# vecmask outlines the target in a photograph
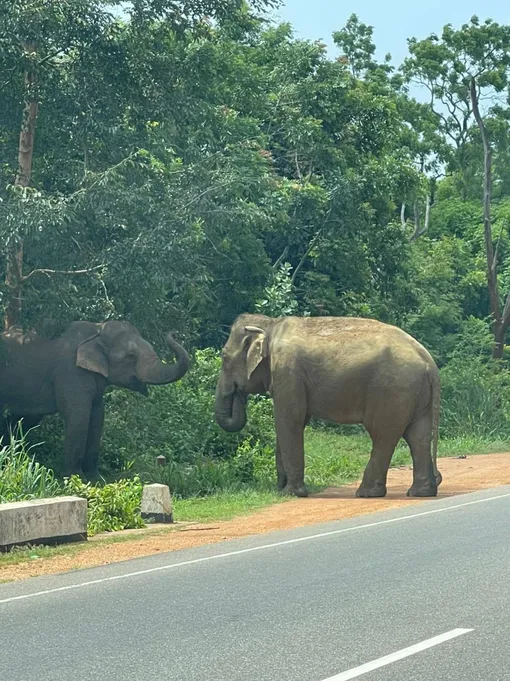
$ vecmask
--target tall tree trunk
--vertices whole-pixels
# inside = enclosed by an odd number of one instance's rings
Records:
[[[34,45],[27,43],[24,47],[24,54],[28,64],[25,74],[25,104],[21,126],[18,151],[18,164],[14,185],[24,189],[28,187],[31,179],[36,125],[39,105],[35,67],[36,50]],[[12,326],[20,323],[22,307],[23,259],[23,239],[20,235],[11,240],[6,257],[6,274],[5,281],[8,293],[8,298],[4,316],[4,328],[7,329]]]
[[[495,254],[492,236],[491,209],[492,179],[492,155],[486,127],[480,113],[476,80],[472,77],[470,85],[470,90],[473,112],[482,138],[484,154],[484,182],[483,197],[484,219],[484,237],[486,252],[488,290],[493,321],[494,346],[492,354],[494,358],[499,359],[503,356],[506,332],[510,323],[510,305],[506,303],[502,315],[500,303],[497,274],[497,248]]]

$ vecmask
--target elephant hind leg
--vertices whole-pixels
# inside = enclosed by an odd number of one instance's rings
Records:
[[[361,484],[356,493],[357,497],[373,498],[386,496],[387,491],[386,482],[387,478],[387,474],[395,448],[401,436],[401,433],[391,432],[383,433],[371,433],[372,441],[373,444],[370,459],[366,467]]]
[[[432,417],[431,413],[426,413],[408,426],[404,434],[404,437],[410,447],[413,464],[413,483],[406,495],[416,497],[433,497],[437,496],[437,491],[440,480],[436,480],[432,458],[431,450],[432,444]]]

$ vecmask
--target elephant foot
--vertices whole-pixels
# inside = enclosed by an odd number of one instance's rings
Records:
[[[100,477],[99,475],[99,471],[100,470],[96,469],[92,471],[84,471],[83,476],[86,480],[86,481],[91,483],[93,484],[97,483]]]
[[[74,476],[78,476],[79,477],[83,480],[84,476],[81,470],[71,469],[65,469],[63,473],[63,478],[70,478]]]
[[[407,497],[437,497],[437,484],[429,484],[417,486],[413,484],[407,492]]]
[[[282,491],[283,494],[296,496],[301,498],[308,497],[308,491],[305,485],[302,485],[298,487],[294,487],[287,484]]]
[[[286,487],[287,483],[287,475],[284,473],[277,475],[277,484],[278,490],[282,490]]]
[[[362,485],[357,489],[356,493],[356,497],[361,498],[376,498],[385,497],[387,492],[386,485],[378,484],[371,487],[367,487]]]

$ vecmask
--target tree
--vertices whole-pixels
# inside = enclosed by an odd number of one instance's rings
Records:
[[[420,42],[413,39],[408,42],[411,55],[404,64],[404,72],[408,79],[415,79],[428,88],[430,95],[430,107],[438,119],[440,129],[453,145],[448,163],[450,170],[459,170],[462,177],[462,197],[468,198],[468,178],[469,168],[467,152],[473,123],[477,125],[482,139],[484,152],[484,186],[483,190],[484,220],[484,233],[487,267],[487,279],[494,334],[494,357],[502,358],[505,335],[510,323],[510,294],[507,295],[503,310],[498,287],[498,248],[493,242],[491,219],[492,179],[492,152],[487,127],[484,121],[485,112],[481,111],[481,103],[490,97],[494,103],[496,96],[507,90],[510,64],[510,27],[500,25],[489,19],[481,25],[477,17],[473,18],[456,32],[450,24],[444,27],[441,39],[434,35]],[[444,108],[438,107],[438,100]]]
[[[151,118],[150,106],[142,112],[136,107],[140,100],[147,105],[144,89],[155,90],[152,77],[144,83],[134,81],[131,71],[140,71],[141,54],[138,45],[156,38],[153,26],[159,26],[176,41],[187,41],[186,35],[197,36],[207,30],[206,16],[220,24],[249,24],[251,11],[242,0],[191,0],[177,4],[171,0],[134,0],[127,8],[128,23],[121,22],[111,14],[111,7],[122,3],[102,0],[69,0],[64,3],[49,3],[42,0],[0,0],[0,65],[6,114],[0,118],[8,152],[14,154],[14,138],[18,138],[16,154],[2,171],[8,182],[8,190],[3,192],[4,234],[6,249],[4,301],[4,326],[22,323],[22,299],[26,298],[25,283],[36,274],[89,274],[101,270],[96,258],[82,266],[65,268],[50,267],[46,264],[26,270],[27,242],[53,222],[55,229],[65,230],[73,212],[83,210],[85,194],[90,188],[118,179],[125,163],[137,161],[147,136],[138,134]],[[111,147],[121,128],[123,158],[114,158]],[[62,155],[74,167],[70,177],[62,179]],[[274,5],[273,0],[255,0],[251,6],[259,10]],[[80,164],[82,177],[75,171]],[[101,109],[94,106],[100,99]]]

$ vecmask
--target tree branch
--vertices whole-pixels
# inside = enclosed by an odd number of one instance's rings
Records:
[[[408,240],[411,242],[413,242],[425,234],[428,230],[430,221],[431,197],[430,192],[426,198],[426,205],[424,222],[423,227],[420,227],[420,218],[417,206],[418,201],[415,202],[415,230]]]
[[[289,246],[287,245],[286,245],[282,253],[275,262],[272,266],[273,270],[277,270],[279,266],[287,256],[289,250]]]
[[[299,180],[302,181],[302,175],[301,170],[299,164],[298,157],[298,153],[297,149],[295,149],[294,156],[295,163],[297,175]]]
[[[418,199],[415,199],[414,206],[414,219],[415,233],[417,234],[420,230],[420,213]]]
[[[60,54],[66,51],[65,48],[58,48],[52,52],[47,55],[42,59],[38,62],[38,67],[42,66],[46,63]]]
[[[496,245],[493,261],[492,268],[495,272],[497,266],[499,249],[503,232],[503,231],[505,224],[503,221],[501,227],[500,231]]]
[[[510,324],[510,292],[507,296],[504,307],[503,311],[502,320],[503,327],[505,331],[507,330]]]
[[[61,274],[68,275],[81,274],[85,274],[93,272],[105,267],[105,264],[101,264],[90,268],[78,270],[68,270],[68,271],[38,268],[33,270],[26,275],[21,276],[21,281],[25,282],[26,281],[36,274],[45,274],[49,276],[51,274]]]
[[[311,251],[317,242],[324,229],[328,222],[329,217],[332,211],[331,207],[326,215],[323,223],[310,242],[309,245],[294,271],[291,278],[291,285],[293,285],[298,273],[306,260]]]
[[[428,231],[430,220],[431,198],[430,194],[427,194],[426,203],[425,221],[424,224],[424,231]]]

